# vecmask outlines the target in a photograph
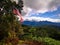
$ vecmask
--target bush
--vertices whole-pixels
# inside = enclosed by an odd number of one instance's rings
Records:
[[[47,37],[43,38],[44,37],[39,37],[38,36],[37,41],[45,43],[43,44],[45,45],[60,45],[60,41]]]

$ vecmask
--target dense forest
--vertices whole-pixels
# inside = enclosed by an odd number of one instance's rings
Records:
[[[13,9],[17,8],[19,10],[20,14],[23,7],[23,1],[21,0],[19,0],[19,2],[17,5],[15,1],[12,2],[11,0],[0,0],[0,45],[60,45],[60,27],[48,25],[47,26],[43,26],[37,27],[29,26],[21,24],[20,20],[19,22],[18,19],[14,13],[13,12],[12,13]]]

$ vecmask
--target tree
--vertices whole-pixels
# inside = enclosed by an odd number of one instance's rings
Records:
[[[12,9],[14,8],[18,8],[20,11],[21,12],[23,5],[23,1],[21,0],[16,0],[19,1],[17,5],[15,1],[13,3],[12,1],[14,0],[10,1],[12,0],[0,0],[0,12],[2,12],[2,14],[7,13],[12,13]]]
[[[20,34],[23,32],[20,22],[18,22],[18,18],[12,13],[12,10],[15,8],[19,9],[20,12],[20,14],[23,6],[23,2],[24,1],[20,0],[17,5],[15,1],[13,2],[10,0],[0,0],[0,33],[1,31],[0,36],[0,40],[7,38],[6,39],[8,38],[10,40],[16,38],[17,38],[18,35],[17,35],[19,31],[19,35]]]

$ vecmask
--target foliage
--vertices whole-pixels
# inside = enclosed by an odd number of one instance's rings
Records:
[[[33,39],[39,41],[39,42],[43,42],[44,44],[45,45],[60,45],[60,41],[47,37],[43,38],[44,37],[33,37]]]
[[[24,40],[28,40],[31,41],[32,40],[37,41],[43,43],[43,45],[60,45],[60,41],[58,37],[59,37],[60,33],[60,28],[59,27],[51,26],[46,26],[38,27],[34,27],[24,26],[26,27],[23,26],[24,33],[23,38]]]
[[[24,25],[20,25],[22,24],[19,22],[17,17],[15,17],[17,16],[13,14],[12,11],[15,7],[16,8],[20,10],[20,14],[23,6],[23,4],[22,0],[19,0],[19,2],[17,5],[16,2],[11,2],[11,0],[0,0],[0,45],[15,45],[20,44],[18,45],[23,44],[36,45],[60,45],[60,27],[52,26],[48,25],[46,26],[36,27],[32,27]]]
[[[15,8],[19,9],[20,13],[21,11],[23,6],[23,2],[24,1],[20,0],[19,1],[17,5],[15,1],[13,3],[12,1],[14,0],[10,1],[12,0],[0,0],[0,15],[10,13],[12,13],[12,10]]]
[[[12,10],[15,8],[20,9],[20,12],[21,12],[23,5],[22,1],[19,1],[19,3],[17,5],[16,2],[12,2],[11,0],[0,0],[0,43],[1,43],[1,45],[5,45],[7,43],[7,45],[11,45],[12,44],[12,45],[17,45],[19,41],[19,39],[18,36],[23,34],[23,31],[20,22],[18,22],[18,18],[16,17],[16,15],[13,14]],[[20,4],[19,4],[20,3]]]

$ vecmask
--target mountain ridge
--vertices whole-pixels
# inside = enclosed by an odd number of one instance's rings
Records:
[[[41,26],[48,25],[59,26],[60,28],[60,23],[55,22],[43,21],[37,21],[39,22],[35,21],[25,21],[21,24],[31,26]]]

